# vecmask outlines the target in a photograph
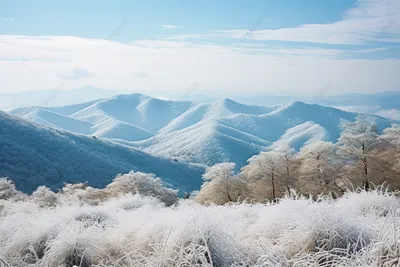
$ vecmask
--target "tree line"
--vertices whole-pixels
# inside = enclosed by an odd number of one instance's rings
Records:
[[[196,195],[195,199],[203,204],[209,202],[220,204],[245,200],[260,202],[274,201],[285,195],[297,194],[312,196],[324,194],[339,198],[345,191],[361,189],[369,191],[372,187],[383,185],[392,190],[400,189],[400,124],[394,124],[390,127],[383,130],[380,134],[376,123],[369,116],[360,116],[353,122],[346,121],[341,124],[342,131],[336,143],[325,141],[317,141],[305,145],[298,151],[290,147],[272,147],[248,160],[248,164],[235,174],[235,163],[220,163],[208,168],[203,176],[204,183],[201,189]]]

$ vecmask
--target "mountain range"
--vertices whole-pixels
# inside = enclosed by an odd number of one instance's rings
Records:
[[[258,106],[242,104],[227,98],[208,103],[198,103],[187,101],[179,101],[163,100],[140,94],[128,94],[68,106],[56,107],[28,107],[11,110],[10,113],[20,116],[24,119],[51,127],[86,135],[91,135],[112,140],[112,142],[157,156],[172,158],[180,162],[197,163],[205,165],[212,165],[219,162],[228,161],[236,162],[238,169],[246,164],[247,159],[270,146],[280,146],[287,145],[299,148],[309,142],[316,140],[327,140],[335,142],[341,131],[340,125],[343,120],[354,120],[358,114],[324,106],[296,101],[281,105],[269,106]],[[372,115],[382,130],[387,127],[394,121],[381,117]]]
[[[242,104],[263,106],[268,105],[279,105],[299,100],[304,102],[336,107],[347,111],[371,113],[400,121],[400,91],[389,91],[370,94],[355,93],[351,93],[339,95],[325,95],[325,91],[321,91],[314,94],[293,96],[273,94],[241,95],[230,95],[229,98]],[[22,107],[37,106],[63,106],[76,104],[95,100],[108,98],[118,94],[128,94],[131,92],[114,89],[103,89],[92,86],[87,86],[75,89],[67,88],[66,83],[62,83],[53,90],[42,90],[12,93],[0,93],[0,110],[8,110]],[[217,101],[218,97],[201,94],[195,92],[194,94],[172,92],[168,93],[161,91],[157,92],[153,92],[153,96],[163,95],[169,99],[181,101],[187,101],[199,103],[211,103]]]

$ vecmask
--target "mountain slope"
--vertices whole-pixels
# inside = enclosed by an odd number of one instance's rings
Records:
[[[186,160],[190,162],[203,163],[208,165],[212,165],[224,161],[231,161],[238,164],[238,168],[246,163],[247,159],[255,154],[259,153],[263,149],[269,145],[269,142],[248,134],[238,131],[235,129],[220,124],[218,120],[205,120],[187,128],[169,133],[163,134],[141,142],[136,142],[136,145],[151,153],[160,155],[177,157]]]
[[[142,151],[102,140],[54,129],[28,122],[13,116],[0,112],[0,177],[7,176],[14,180],[18,188],[26,192],[32,192],[38,185],[46,185],[54,189],[60,188],[64,182],[86,182],[97,187],[105,186],[119,173],[125,173],[131,170],[154,173],[173,186],[186,190],[193,190],[198,189],[201,183],[201,175],[204,168],[150,155]]]
[[[278,141],[274,142],[272,145],[273,148],[279,148],[292,147],[298,150],[303,146],[312,142],[322,140],[327,141],[325,140],[330,140],[329,135],[326,130],[326,129],[319,125],[313,122],[306,122],[289,129],[280,137]]]
[[[224,99],[208,104],[200,104],[192,106],[191,108],[181,115],[173,120],[159,132],[161,133],[166,133],[174,131],[183,129],[204,120],[209,120],[222,118],[229,117],[233,116],[237,114],[260,115],[273,111],[276,107],[250,106],[241,104],[229,99]]]
[[[335,142],[341,131],[340,125],[343,120],[353,121],[359,114],[328,107],[296,101],[284,105],[267,107],[259,106],[244,105],[229,99],[224,99],[205,104],[200,104],[182,101],[166,101],[139,94],[121,95],[110,98],[68,107],[48,108],[49,113],[32,113],[31,109],[13,110],[13,114],[19,114],[31,120],[68,130],[112,139],[116,142],[132,147],[139,148],[153,154],[175,157],[184,160],[208,165],[223,161],[234,161],[239,169],[248,158],[260,152],[271,144],[278,145],[289,144],[295,148],[299,148],[306,143],[315,140],[326,140]],[[375,116],[377,122],[381,129],[389,126],[392,121]],[[79,130],[77,121],[90,126],[87,130]],[[64,120],[67,113],[70,121]],[[61,116],[56,117],[55,112]]]
[[[193,104],[189,102],[176,102],[157,99],[138,94],[134,94],[130,95],[120,95],[97,102],[71,115],[71,117],[89,122],[93,124],[98,124],[110,118],[137,126],[154,134],[172,120],[187,110]]]

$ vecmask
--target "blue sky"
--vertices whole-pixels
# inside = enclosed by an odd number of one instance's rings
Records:
[[[166,32],[157,26],[165,24],[181,26],[173,33],[197,33],[206,32],[212,29],[233,29],[250,27],[253,22],[264,19],[269,20],[259,26],[261,28],[276,29],[284,27],[294,27],[299,24],[334,22],[340,19],[341,12],[354,5],[354,1],[347,0],[335,1],[321,1],[315,0],[297,1],[293,0],[281,1],[209,1],[184,1],[180,0],[164,1],[96,1],[92,0],[86,1],[0,1],[2,8],[1,14],[3,18],[15,18],[16,22],[0,25],[1,32],[5,34],[44,35],[68,35],[84,37],[102,38],[123,20],[127,20],[130,24],[121,36],[124,40],[143,39],[148,38],[153,34],[162,34]]]
[[[400,81],[397,73],[400,68],[400,0],[351,0],[329,1],[313,0],[255,1],[187,1],[179,0],[163,1],[159,0],[141,1],[0,1],[0,78],[3,84],[0,90],[7,92],[56,88],[61,82],[68,81],[67,90],[90,84],[100,88],[118,89],[147,93],[179,93],[192,84],[197,83],[199,93],[229,92],[264,93],[303,93],[312,94],[332,82],[332,93],[355,92],[373,92],[399,89]]]

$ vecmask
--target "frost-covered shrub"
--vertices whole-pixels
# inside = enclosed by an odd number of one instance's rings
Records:
[[[108,190],[89,187],[87,187],[87,188],[78,192],[77,195],[78,197],[83,203],[91,205],[98,205],[106,200],[110,197]]]
[[[379,190],[348,192],[338,199],[327,196],[308,198],[294,194],[281,198],[277,202],[256,203],[234,202],[224,205],[202,205],[190,199],[182,200],[169,208],[161,202],[159,196],[145,196],[133,190],[146,188],[125,177],[108,189],[96,189],[82,185],[68,185],[62,192],[55,194],[59,201],[56,205],[38,205],[38,200],[51,199],[44,203],[53,203],[54,197],[47,188],[40,188],[31,196],[17,202],[15,198],[0,201],[4,209],[0,213],[0,256],[12,266],[38,267],[45,266],[117,266],[171,267],[176,266],[220,267],[331,266],[397,266],[400,252],[400,207],[397,194]],[[107,195],[104,199],[91,196],[93,192]],[[124,180],[127,186],[126,191],[117,191]],[[87,205],[94,198],[96,205]]]
[[[130,193],[135,194],[139,194],[143,196],[150,196],[155,197],[159,199],[168,206],[172,205],[178,201],[178,197],[177,196],[178,190],[174,190],[170,188],[165,187],[161,179],[152,174],[131,171],[127,174],[119,175],[108,185],[106,189],[109,190],[109,194],[115,196],[119,196]]]
[[[15,185],[12,180],[6,177],[2,177],[4,178],[0,178],[0,199],[4,199],[5,200],[13,198],[22,196],[22,193],[16,189]]]
[[[50,207],[55,206],[60,203],[59,202],[58,196],[46,186],[41,186],[37,188],[37,190],[32,193],[31,197],[33,201],[33,202],[37,203],[40,207]]]
[[[60,190],[65,194],[76,194],[74,193],[78,190],[83,190],[87,188],[88,186],[88,185],[84,183],[72,184],[66,183],[62,189]]]
[[[71,203],[72,202],[79,202],[83,204],[94,205],[98,205],[106,200],[110,198],[109,190],[105,189],[99,189],[91,187],[86,184],[82,183],[76,184],[67,184],[62,188],[61,192],[64,198],[64,201]]]

